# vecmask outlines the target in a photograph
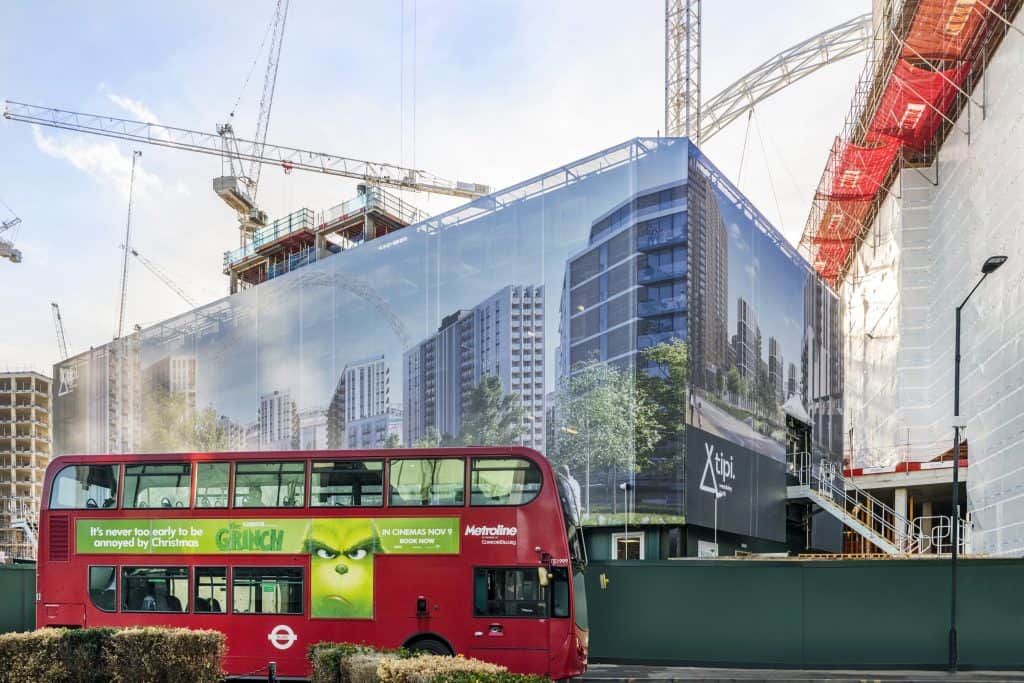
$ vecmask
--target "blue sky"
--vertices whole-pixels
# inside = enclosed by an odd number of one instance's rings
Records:
[[[445,177],[505,186],[637,135],[654,135],[663,125],[663,1],[466,2],[414,0],[368,3],[292,0],[268,140],[360,158],[411,164]],[[272,0],[243,3],[0,3],[0,98],[208,130],[225,119],[241,89],[273,11]],[[109,340],[115,332],[130,148],[115,141],[0,121],[0,198],[24,220],[15,238],[25,257],[23,264],[0,263],[0,367],[29,365],[48,371],[58,356],[48,303],[60,303],[72,354]],[[201,302],[226,293],[222,253],[238,244],[233,213],[210,191],[210,180],[221,172],[217,158],[143,147],[133,223],[133,245]],[[858,57],[823,71],[759,106],[738,185],[791,240],[798,238],[831,141],[842,121],[861,62]],[[870,8],[869,3],[786,0],[770,4],[724,0],[704,3],[703,46],[705,99],[777,51]],[[265,169],[259,200],[272,217],[304,206],[320,211],[353,195],[354,183],[327,177]],[[128,324],[148,324],[184,311],[185,303],[134,261],[129,270]],[[736,182],[745,129],[741,120],[706,145],[703,151]],[[242,137],[252,136],[263,71],[262,56],[239,106],[235,125]],[[455,205],[453,199],[408,197],[433,213]]]

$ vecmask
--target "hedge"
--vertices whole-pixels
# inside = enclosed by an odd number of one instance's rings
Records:
[[[59,629],[45,628],[33,632],[0,634],[0,683],[35,683],[39,681],[58,683],[104,683],[167,682],[185,680],[207,683],[222,681],[223,674],[220,668],[225,648],[223,634],[213,631],[161,628],[135,628],[120,630],[104,628],[80,629]]]
[[[308,648],[308,656],[312,666],[312,683],[543,683],[549,680],[544,677],[509,673],[505,667],[459,656],[454,657],[424,654],[405,650],[379,650],[362,644],[340,643],[319,643]]]

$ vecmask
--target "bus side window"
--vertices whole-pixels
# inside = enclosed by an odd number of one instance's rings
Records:
[[[187,612],[189,592],[188,587],[188,569],[183,567],[157,566],[155,567],[123,567],[121,580],[122,609],[126,611],[143,612]]]
[[[227,575],[225,567],[195,567],[195,584],[194,609],[195,613],[225,613],[227,604]]]
[[[383,460],[342,460],[330,462],[313,462],[311,485],[311,505],[317,507],[325,506],[348,507],[378,507],[383,505]]]
[[[191,484],[191,463],[143,463],[141,464],[129,464],[125,466],[125,475],[123,509],[145,508],[180,508],[187,507],[189,503]]]
[[[531,501],[539,494],[541,488],[542,474],[538,466],[525,458],[473,458],[471,465],[471,506],[522,505]]]
[[[234,506],[243,508],[260,507],[301,507],[305,505],[305,462],[238,462],[235,466]]]
[[[112,465],[70,465],[62,468],[53,481],[49,505],[50,509],[81,509],[114,508],[116,503],[120,465]]]
[[[304,569],[300,567],[235,567],[232,571],[233,578],[232,589],[232,611],[237,614],[303,614]]]
[[[228,501],[230,463],[221,463],[199,462],[197,466],[195,508],[228,508]]]
[[[114,566],[91,566],[88,573],[89,591],[90,599],[94,607],[104,612],[116,612],[116,571]]]
[[[540,585],[536,566],[528,568],[475,568],[474,573],[474,615],[481,617],[503,617],[546,618],[548,614],[548,589]]]
[[[465,465],[463,459],[449,458],[417,459],[413,458],[395,458],[390,461],[390,494],[389,505],[394,506],[464,506]]]

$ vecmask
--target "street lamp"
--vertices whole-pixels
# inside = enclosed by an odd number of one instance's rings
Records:
[[[630,543],[629,530],[629,523],[630,503],[629,499],[630,495],[630,491],[635,487],[629,481],[619,484],[619,488],[624,491],[624,507],[625,517],[624,536],[628,548]]]
[[[984,263],[981,270],[982,276],[955,311],[954,403],[954,431],[952,509],[951,517],[952,537],[951,562],[951,604],[949,642],[949,671],[956,671],[958,663],[958,649],[956,619],[957,582],[956,577],[960,525],[958,492],[959,486],[959,459],[961,426],[960,415],[960,363],[961,311],[970,298],[987,276],[994,272],[1007,261],[1007,256],[991,256]]]

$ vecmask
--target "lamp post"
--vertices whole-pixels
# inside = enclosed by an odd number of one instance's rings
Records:
[[[955,310],[954,402],[954,430],[952,508],[951,517],[952,537],[951,560],[951,603],[949,641],[949,669],[952,673],[958,669],[958,647],[956,622],[957,592],[957,561],[959,546],[960,519],[959,514],[959,458],[961,429],[960,410],[960,365],[961,311],[971,297],[988,275],[995,271],[1006,262],[1007,256],[991,256],[984,263],[981,270],[982,276],[970,291],[967,296]]]

